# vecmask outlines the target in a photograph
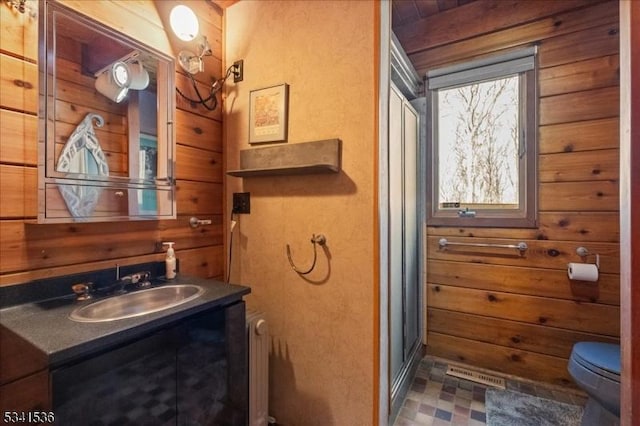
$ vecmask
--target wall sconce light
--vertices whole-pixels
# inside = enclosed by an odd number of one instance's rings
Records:
[[[205,98],[198,89],[194,75],[204,71],[203,57],[212,55],[212,48],[206,37],[202,35],[197,43],[196,49],[196,53],[188,50],[183,50],[178,53],[178,61],[182,69],[186,72],[192,83],[193,89],[198,99],[194,99],[186,95],[178,88],[175,89],[181,97],[194,104],[201,104],[208,110],[213,111],[217,106],[217,102],[216,93],[222,89],[224,83],[232,73],[234,76],[234,82],[242,81],[243,69],[243,60],[237,61],[231,66],[227,70],[224,77],[213,81],[210,86],[208,95]],[[170,13],[170,24],[173,31],[180,40],[187,41],[191,41],[196,39],[199,31],[199,23],[196,15],[189,7],[182,5],[178,5],[173,8]]]
[[[149,84],[150,79],[147,71],[144,67],[141,61],[137,57],[139,52],[132,52],[131,54],[124,57],[96,73],[95,87],[98,92],[114,102],[119,103],[123,101],[128,93],[129,89],[140,90],[144,90]]]
[[[178,61],[181,67],[189,74],[194,75],[205,70],[204,69],[203,56],[212,56],[212,50],[210,45],[205,36],[203,36],[197,46],[198,53],[196,54],[187,50],[180,51],[178,55]]]
[[[173,31],[182,41],[192,41],[198,35],[199,29],[199,23],[196,14],[188,7],[184,5],[178,5],[173,8],[170,13],[170,24]]]
[[[179,39],[188,42],[194,40],[197,36],[199,32],[199,23],[196,14],[188,7],[184,5],[177,5],[170,11],[170,25],[173,31]],[[178,61],[181,67],[188,73],[193,75],[204,70],[203,62],[202,60],[203,56],[208,56],[212,55],[212,50],[210,45],[205,36],[202,36],[200,41],[197,45],[197,54],[187,50],[180,51],[178,55]]]
[[[121,102],[127,95],[131,81],[131,74],[129,68],[125,62],[117,61],[103,71],[100,71],[96,78],[95,85],[96,90],[109,99],[117,103]]]

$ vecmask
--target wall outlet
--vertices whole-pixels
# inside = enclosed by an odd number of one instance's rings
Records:
[[[238,82],[243,81],[243,60],[238,60],[233,63],[234,70],[233,75],[234,73],[234,80],[233,78],[234,84]]]
[[[233,193],[233,203],[232,212],[238,214],[250,214],[250,192],[244,192],[242,193]]]

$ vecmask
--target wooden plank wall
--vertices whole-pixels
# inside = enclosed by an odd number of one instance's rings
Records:
[[[98,112],[105,120],[105,124],[101,127],[93,126],[108,164],[110,175],[119,176],[129,176],[127,155],[128,145],[127,103],[115,103],[99,93],[94,88],[96,78],[82,73],[82,43],[75,38],[60,36],[61,41],[57,43],[59,53],[56,59],[57,82],[56,117],[54,134],[55,140],[55,165],[69,137],[88,112]]]
[[[397,29],[419,73],[423,75],[429,68],[531,43],[539,43],[539,145],[538,172],[539,226],[535,229],[509,229],[428,227],[427,278],[427,352],[431,354],[502,372],[563,385],[572,383],[565,367],[574,342],[588,340],[618,342],[620,333],[619,216],[618,190],[619,126],[619,22],[617,1],[575,1],[533,2],[526,0],[480,0],[435,16],[414,26]],[[596,284],[567,280],[566,263],[582,261],[575,251],[580,246],[600,255],[600,280]],[[458,242],[505,243],[527,242],[529,248],[524,256],[480,249],[457,249],[439,250],[438,240],[443,237]]]
[[[161,241],[175,241],[182,272],[204,277],[222,278],[224,267],[222,212],[222,121],[220,108],[212,112],[177,97],[176,127],[177,149],[177,220],[40,225],[36,223],[37,211],[37,115],[38,109],[37,20],[16,12],[3,3],[0,7],[1,18],[0,49],[0,285],[20,284],[35,279],[69,274],[79,272],[164,259]],[[67,5],[78,10],[89,7],[93,19],[113,24],[157,48],[162,45],[158,40],[167,39],[155,3],[149,0],[133,2],[88,2],[64,0]],[[219,78],[222,73],[222,10],[207,2],[191,2],[190,6],[208,9],[199,12],[201,29],[213,45],[214,56],[204,59],[215,65],[212,77]],[[176,73],[176,84],[184,93],[191,93],[191,83],[181,72]],[[213,225],[193,229],[188,225],[191,216],[212,220]],[[209,75],[202,74],[203,82],[208,83]],[[70,101],[69,109],[76,108],[74,102]]]

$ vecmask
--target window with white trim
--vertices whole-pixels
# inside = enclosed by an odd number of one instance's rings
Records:
[[[536,196],[537,111],[536,46],[501,55],[431,70],[427,74],[429,105],[428,124],[431,182],[427,185],[428,225],[442,226],[535,227],[537,208]]]

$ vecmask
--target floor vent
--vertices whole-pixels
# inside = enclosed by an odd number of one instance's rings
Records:
[[[505,389],[505,380],[501,378],[487,374],[456,366],[449,366],[446,374],[478,383],[499,388],[501,389]]]

